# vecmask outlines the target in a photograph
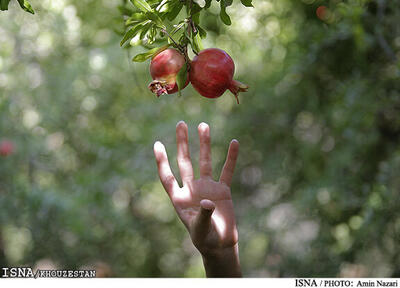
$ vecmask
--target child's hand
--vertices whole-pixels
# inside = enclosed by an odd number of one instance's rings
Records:
[[[212,172],[210,138],[210,130],[207,124],[201,123],[198,128],[200,143],[200,156],[199,160],[200,170],[200,178],[195,180],[188,145],[188,129],[186,124],[182,121],[177,124],[176,130],[177,146],[177,159],[183,185],[181,189],[171,171],[164,145],[159,142],[155,142],[154,149],[160,179],[172,202],[178,215],[188,230],[195,246],[202,254],[208,277],[233,277],[241,276],[238,254],[238,237],[231,195],[230,186],[239,149],[239,144],[238,140],[231,140],[226,161],[218,181],[212,180]]]

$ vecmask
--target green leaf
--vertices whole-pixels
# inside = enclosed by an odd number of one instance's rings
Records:
[[[147,18],[146,14],[139,12],[135,13],[132,13],[130,17],[126,20],[125,25],[128,26],[134,24],[138,24],[136,23],[141,22],[147,20]]]
[[[195,4],[194,4],[191,10],[191,15],[194,15],[200,12],[202,9],[199,5]]]
[[[143,26],[151,22],[149,20],[138,24],[130,29],[124,36],[120,43],[120,46],[123,46],[124,43],[134,37],[142,30]]]
[[[177,0],[174,5],[172,9],[167,15],[168,20],[171,21],[172,21],[177,17],[181,10],[183,6],[183,3],[178,0]]]
[[[192,16],[192,21],[196,24],[198,25],[200,22],[200,13],[197,13]]]
[[[252,0],[241,0],[241,2],[244,6],[249,7],[254,7],[252,4]]]
[[[144,0],[130,0],[133,5],[140,10],[144,12],[153,12],[153,10],[149,4]]]
[[[231,21],[229,16],[225,11],[221,11],[220,16],[221,19],[224,24],[229,26],[230,24],[231,26]]]
[[[203,47],[200,35],[200,33],[195,33],[197,34],[192,37],[192,47],[195,52],[198,53],[205,48]]]
[[[151,12],[150,12],[146,13],[146,14],[148,18],[149,19],[155,23],[160,29],[166,29],[166,28],[163,22],[160,17],[156,14]]]
[[[196,25],[196,27],[199,31],[200,36],[203,40],[204,39],[207,37],[207,33],[206,30],[205,30],[201,27],[198,25]]]
[[[149,45],[153,44],[155,42],[157,33],[157,29],[153,26],[152,26],[149,33],[148,34],[148,39],[147,41]]]
[[[157,10],[155,11],[164,12],[166,5],[169,1],[170,0],[163,0],[157,5],[156,9]]]
[[[211,4],[211,1],[213,0],[206,0],[206,5],[203,7],[206,9],[210,8]]]
[[[222,21],[225,25],[231,25],[231,20],[229,16],[226,12],[226,5],[225,0],[221,0],[220,3],[221,9],[220,13],[220,17]]]
[[[178,86],[178,91],[180,97],[181,95],[181,91],[185,86],[187,79],[188,75],[187,70],[187,64],[185,63],[180,70],[177,75],[176,82]]]
[[[0,0],[0,10],[4,11],[9,9],[8,8],[8,7],[10,0]]]
[[[151,23],[148,23],[142,27],[140,35],[140,39],[143,39],[147,33],[152,27],[154,24],[150,22]]]
[[[26,0],[17,0],[22,9],[32,14],[36,14],[35,13],[30,3]]]
[[[234,0],[225,0],[225,7],[231,6],[233,1]]]
[[[155,56],[169,47],[170,46],[169,44],[161,47],[157,47],[150,50],[144,53],[138,54],[131,60],[134,62],[143,62]]]
[[[149,5],[153,7],[154,6],[160,4],[160,0],[145,0]]]

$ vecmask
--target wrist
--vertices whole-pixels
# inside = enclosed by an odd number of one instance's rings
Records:
[[[206,272],[207,277],[226,277],[230,278],[237,277],[242,277],[240,264],[239,259],[239,253],[238,244],[233,245],[235,246],[230,247],[211,249],[204,250],[201,252]]]

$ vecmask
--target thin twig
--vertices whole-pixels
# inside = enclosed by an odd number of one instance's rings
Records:
[[[182,53],[184,53],[184,48],[183,50],[182,46],[177,43],[176,42],[169,34],[165,29],[160,30],[165,34]]]
[[[188,19],[191,30],[190,32],[189,27],[188,28],[189,36],[191,31],[194,34],[198,33],[197,32],[197,30],[192,18],[192,14],[193,0],[188,0],[189,2],[189,12]]]
[[[185,61],[187,65],[187,70],[189,73],[191,65],[190,64],[190,59],[188,55],[187,49],[187,45],[184,49],[184,54],[183,52],[185,59]]]
[[[190,63],[190,59],[187,52],[187,46],[185,47],[183,47],[177,43],[176,42],[169,34],[165,29],[160,30],[169,37],[168,38],[174,43],[174,44],[179,50],[183,55],[185,59],[185,62],[189,64]],[[188,65],[188,70],[190,69],[190,65]]]
[[[183,29],[181,28],[185,25],[186,21],[187,23],[186,18],[184,22],[180,24],[175,26],[173,30],[171,31],[170,35],[173,35],[181,29]]]
[[[190,22],[193,33],[196,34],[197,32],[196,26],[195,25],[193,21],[192,22],[192,18],[190,18]]]

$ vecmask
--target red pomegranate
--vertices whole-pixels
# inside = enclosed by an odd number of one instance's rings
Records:
[[[176,78],[178,73],[185,63],[185,59],[183,55],[176,50],[171,48],[165,50],[154,56],[151,62],[150,67],[150,73],[152,77],[153,81],[149,84],[148,88],[159,97],[163,94],[172,94],[178,92],[178,86],[176,82]],[[189,81],[189,76],[185,85],[182,89],[188,85]]]
[[[5,157],[8,156],[14,152],[14,146],[13,142],[12,142],[8,140],[4,140],[0,142],[0,155]]]
[[[215,98],[220,97],[228,88],[235,96],[239,104],[238,96],[239,92],[247,92],[248,86],[233,79],[235,69],[236,68],[232,59],[224,50],[213,48],[203,50],[196,56],[194,58],[191,64],[190,75],[190,80],[194,88],[203,96],[209,98]]]
[[[325,6],[320,6],[316,9],[316,13],[317,17],[321,20],[325,20],[323,21],[327,20],[327,7]]]

